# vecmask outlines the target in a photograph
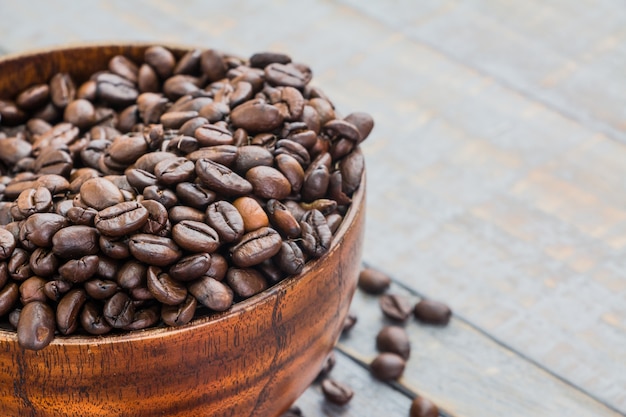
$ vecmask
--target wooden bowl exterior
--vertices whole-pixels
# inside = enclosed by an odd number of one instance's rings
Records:
[[[20,349],[15,333],[0,330],[0,401],[3,416],[202,416],[279,416],[303,392],[316,376],[326,356],[332,349],[341,331],[356,285],[360,263],[364,226],[365,184],[355,194],[353,204],[334,240],[331,250],[321,258],[310,262],[300,276],[288,279],[260,294],[234,306],[230,311],[194,321],[184,327],[153,329],[121,335],[98,337],[58,337],[45,349],[36,352]],[[0,97],[11,97],[18,91],[35,83],[47,81],[54,72],[66,71],[83,80],[93,71],[103,68],[113,55],[122,54],[140,60],[147,45],[93,45],[53,50],[0,59]]]

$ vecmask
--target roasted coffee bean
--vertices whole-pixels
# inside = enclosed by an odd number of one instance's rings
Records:
[[[132,82],[114,73],[102,72],[97,76],[95,80],[97,84],[97,97],[115,107],[124,107],[132,104],[137,98],[139,93]]]
[[[89,280],[84,283],[84,288],[86,292],[91,298],[99,300],[104,300],[109,298],[115,294],[119,289],[119,285],[114,281],[110,280],[96,279],[98,278]]]
[[[173,72],[175,74],[189,74],[193,75],[198,73],[199,69],[202,51],[198,49],[193,49],[184,54],[176,65]]]
[[[311,210],[304,214],[300,222],[303,250],[310,256],[316,258],[320,257],[329,250],[332,238],[332,235],[325,218],[318,210]]]
[[[72,284],[66,281],[59,279],[54,279],[46,282],[44,288],[44,292],[47,298],[55,302],[60,300],[64,294],[65,294],[72,288]]]
[[[143,135],[131,134],[120,136],[114,139],[106,150],[106,154],[110,156],[113,161],[120,164],[130,164],[134,162],[148,151],[149,146]]]
[[[301,230],[300,225],[293,215],[287,208],[286,206],[276,199],[270,199],[266,204],[267,213],[272,224],[281,234],[288,238],[295,238],[300,236]]]
[[[194,132],[194,137],[197,139],[200,146],[205,146],[207,147],[221,145],[233,145],[233,135],[225,126],[221,126],[218,124],[206,124],[197,128]]]
[[[122,265],[117,272],[116,277],[116,281],[122,288],[129,289],[137,288],[144,285],[146,283],[147,271],[147,266],[135,260],[129,260]]]
[[[271,85],[278,86],[288,86],[303,89],[308,82],[310,78],[293,64],[272,63],[265,67],[265,78]]]
[[[148,212],[148,219],[142,228],[142,232],[150,234],[157,234],[166,228],[168,223],[168,213],[166,208],[160,203],[156,201],[152,200],[145,200],[140,203]]]
[[[160,302],[167,305],[178,305],[184,302],[187,296],[187,288],[183,285],[175,280],[167,273],[156,267],[152,266],[148,268],[147,275],[147,287],[151,294]]]
[[[413,305],[408,297],[396,294],[387,294],[379,297],[379,304],[384,315],[389,318],[396,321],[403,322],[407,320],[413,309]]]
[[[193,319],[197,306],[197,302],[196,298],[189,294],[181,304],[173,306],[171,305],[164,305],[161,310],[161,318],[166,325],[173,326],[180,326],[188,323]]]
[[[37,188],[32,188],[24,191],[18,196],[17,203],[17,208],[22,216],[25,218],[33,214],[45,212],[49,210],[52,206],[52,196],[49,190],[43,187],[39,187]]]
[[[171,223],[178,223],[182,221],[187,220],[198,222],[203,222],[205,217],[203,212],[197,209],[191,207],[183,206],[175,206],[168,210],[169,219]]]
[[[330,181],[330,174],[327,166],[322,164],[316,164],[318,165],[311,164],[305,173],[304,180],[301,191],[303,201],[310,202],[322,198],[326,195]]]
[[[140,309],[138,310],[136,309],[132,319],[131,323],[123,328],[125,330],[141,330],[152,326],[156,324],[159,320],[159,305],[154,305],[149,307]]]
[[[8,321],[9,323],[13,328],[16,331],[19,320],[19,318],[21,311],[21,309],[13,309],[8,315]]]
[[[90,101],[83,99],[78,99],[70,102],[65,108],[63,117],[64,121],[71,123],[81,129],[87,129],[96,122],[96,114],[94,106]]]
[[[63,177],[59,175],[51,174],[46,174],[44,175],[40,175],[35,182],[36,187],[44,187],[54,196],[58,194],[64,193],[69,190],[70,183]]]
[[[48,84],[38,84],[28,88],[18,95],[16,99],[16,103],[21,109],[28,110],[33,110],[39,108],[44,105],[48,101],[50,92]]]
[[[15,282],[10,282],[1,288],[0,289],[0,318],[6,314],[14,308],[19,299],[19,291],[18,286]]]
[[[205,104],[198,112],[201,117],[205,119],[210,123],[215,123],[224,120],[226,116],[230,113],[230,108],[226,103],[213,101],[213,102]]]
[[[157,92],[160,88],[160,83],[159,78],[156,72],[153,67],[147,64],[142,64],[139,69],[137,83],[140,92]]]
[[[360,151],[354,151],[344,158],[343,158],[339,164],[339,168],[342,176],[342,189],[345,194],[350,195],[359,187],[364,169],[364,157]]]
[[[247,194],[251,192],[253,188],[252,184],[225,166],[205,158],[196,161],[196,172],[199,178],[206,186],[220,194],[227,196],[234,196]]]
[[[148,220],[149,214],[148,210],[139,202],[123,202],[99,211],[94,220],[95,226],[103,235],[115,237],[126,235],[138,230],[142,228]]]
[[[391,285],[391,278],[387,275],[383,273],[372,268],[365,268],[359,273],[358,284],[359,288],[364,291],[370,294],[377,295],[384,293]]]
[[[335,201],[337,205],[347,205],[351,203],[351,198],[343,192],[343,181],[342,176],[340,171],[334,171],[330,176],[329,184],[327,193],[329,198]]]
[[[46,296],[44,291],[44,287],[46,283],[46,280],[40,277],[32,276],[21,283],[19,287],[20,298],[20,302],[24,305],[30,302],[37,301],[46,301]]]
[[[8,281],[9,277],[8,268],[6,262],[1,262],[0,265],[0,289],[2,289]]]
[[[325,216],[336,211],[337,207],[337,202],[333,200],[321,198],[313,201],[309,203],[305,202],[301,202],[300,204],[304,209],[308,211],[313,210],[317,210],[321,212]]]
[[[250,169],[257,166],[272,166],[274,159],[274,157],[268,149],[260,146],[242,146],[237,148],[237,155],[234,164],[234,170],[239,173],[244,175]]]
[[[179,132],[184,139],[180,141],[182,145],[173,146],[172,144],[168,145],[168,151],[180,153],[181,154],[186,154],[197,150],[200,146],[198,140],[194,136],[196,129],[210,122],[205,117],[199,116],[188,120],[179,128]],[[190,149],[193,142],[193,149]]]
[[[218,145],[214,146],[201,148],[185,156],[189,159],[196,162],[201,159],[207,159],[230,168],[233,165],[237,155],[237,147],[232,145]]]
[[[16,281],[23,281],[32,276],[32,272],[30,268],[29,261],[30,254],[25,250],[20,248],[16,248],[9,259],[7,265],[8,271],[11,278]]]
[[[251,133],[255,133],[271,131],[279,127],[283,122],[283,118],[278,108],[259,99],[255,99],[246,102],[236,107],[230,114],[232,124],[236,128],[242,128]]]
[[[143,191],[143,198],[146,200],[153,200],[158,202],[163,205],[167,210],[178,204],[178,198],[172,190],[160,188],[156,185],[150,185],[152,186],[145,187]]]
[[[221,54],[213,49],[208,49],[201,52],[200,63],[201,69],[209,81],[214,81],[219,80],[224,78],[226,74],[227,67]]]
[[[67,211],[66,215],[68,220],[73,224],[77,225],[81,225],[94,226],[95,217],[98,213],[98,211],[92,208],[85,209],[81,207],[72,207]]]
[[[80,189],[81,200],[89,206],[99,211],[111,206],[124,202],[124,198],[119,188],[110,181],[104,178],[92,178],[84,182]]]
[[[169,275],[174,279],[180,281],[191,281],[200,277],[210,269],[212,261],[211,255],[207,253],[201,253],[199,254],[191,255],[183,258],[169,268]]]
[[[167,49],[161,46],[154,46],[146,49],[144,56],[145,62],[151,66],[162,80],[167,79],[173,72],[176,62],[174,55]]]
[[[170,185],[193,180],[195,176],[195,163],[183,157],[173,158],[164,160],[156,164],[154,169],[154,173],[157,179],[161,184]]]
[[[301,164],[292,156],[286,153],[278,154],[275,158],[278,170],[286,177],[290,184],[292,192],[297,193],[299,192],[304,182],[304,178],[305,174]]]
[[[415,397],[411,404],[410,411],[410,417],[439,417],[439,411],[437,406],[429,400],[423,397]]]
[[[87,300],[87,296],[85,290],[78,288],[70,291],[61,298],[56,308],[56,321],[59,332],[64,335],[68,335],[74,333],[78,327],[79,323],[79,315],[80,311]]]
[[[261,272],[266,279],[269,285],[273,285],[279,282],[285,278],[287,274],[280,269],[271,259],[267,259],[254,267]]]
[[[51,79],[49,84],[50,88],[50,97],[53,104],[59,108],[64,108],[76,97],[76,90],[75,85],[70,75],[66,73],[56,73]]]
[[[97,255],[88,255],[78,259],[71,259],[63,265],[59,267],[59,275],[66,281],[74,283],[81,283],[91,278],[96,272],[98,268],[99,258]]]
[[[59,263],[57,258],[49,248],[36,248],[31,254],[29,260],[29,265],[32,272],[38,276],[45,277],[51,277],[57,270]]]
[[[63,228],[67,227],[69,224],[66,218],[60,215],[52,213],[37,213],[32,215],[21,224],[19,238],[22,246],[28,249],[33,250],[39,247],[48,247],[52,245],[52,240],[54,235]]]
[[[174,138],[168,142],[166,150],[169,152],[175,153],[179,155],[185,155],[192,152],[197,150],[200,146],[197,139],[191,136],[185,135],[179,135]],[[179,131],[183,130],[181,128]]]
[[[225,257],[217,253],[211,254],[211,264],[208,270],[203,274],[213,278],[221,282],[225,277],[229,266],[228,262]]]
[[[237,210],[243,219],[244,231],[247,233],[256,230],[260,228],[269,226],[269,220],[267,215],[257,200],[250,197],[240,197],[233,201],[233,205]]]
[[[12,126],[18,125],[23,122],[27,119],[27,113],[20,109],[13,101],[5,100],[0,100],[0,118],[2,121],[3,125]]]
[[[121,55],[117,55],[110,59],[108,65],[109,70],[114,73],[134,83],[138,82],[137,81],[138,73],[139,70],[136,64],[125,57]]]
[[[369,114],[362,112],[354,112],[345,117],[344,120],[349,123],[355,126],[359,133],[360,137],[360,141],[364,140],[368,137],[372,130],[374,126],[374,122],[373,118]]]
[[[353,390],[346,385],[332,379],[326,379],[322,381],[322,392],[326,400],[338,405],[344,405],[348,403],[352,398],[354,394]]]
[[[0,226],[0,261],[8,259],[11,255],[16,246],[16,242],[15,238],[12,233],[11,233],[4,228]]]
[[[349,332],[356,324],[358,320],[357,316],[353,313],[349,312],[344,321],[342,329],[342,332]]]
[[[130,255],[127,238],[123,237],[118,237],[100,236],[98,240],[98,244],[100,249],[105,255],[114,259],[127,259]]]
[[[242,299],[248,298],[263,291],[269,286],[263,277],[260,272],[250,268],[229,268],[226,277],[226,282],[238,297]]]
[[[54,339],[55,325],[55,316],[52,308],[44,302],[39,301],[35,301],[25,305],[22,309],[20,315],[17,328],[17,339],[19,344],[22,348],[36,351],[44,348]]]
[[[384,352],[378,355],[370,364],[370,370],[373,376],[383,381],[387,381],[396,380],[401,377],[404,371],[406,364],[405,360],[400,356],[394,353]]]
[[[134,305],[130,297],[124,292],[118,292],[105,302],[103,310],[103,317],[113,328],[122,328],[131,323],[134,315],[135,309]]]
[[[285,198],[291,194],[291,185],[287,178],[278,170],[272,167],[264,166],[257,166],[248,170],[246,174],[246,178],[252,185],[254,194],[259,197],[267,199],[276,199],[280,200]]]
[[[92,301],[88,301],[83,308],[80,315],[80,320],[81,326],[84,330],[93,335],[102,335],[108,333],[112,330],[112,326],[108,322],[103,315],[102,307]]]
[[[33,168],[39,175],[48,174],[55,174],[60,176],[67,177],[73,168],[73,161],[69,152],[61,149],[57,149],[39,153],[41,154],[36,158]]]
[[[256,53],[251,56],[249,61],[251,67],[259,68],[263,69],[268,65],[274,63],[287,64],[291,62],[291,57],[285,54],[273,52],[263,52],[259,53]]]
[[[165,129],[178,129],[185,123],[189,120],[198,117],[199,115],[197,111],[187,110],[189,111],[169,111],[161,115],[160,122]],[[194,88],[198,89],[197,88],[194,84]]]
[[[298,161],[299,164],[304,168],[308,167],[311,162],[310,155],[306,148],[305,148],[300,144],[291,140],[287,139],[280,139],[276,144],[276,148],[274,152],[277,159],[279,155],[286,154],[291,156]]]
[[[230,243],[239,240],[244,233],[244,221],[239,211],[235,206],[228,202],[222,200],[209,205],[206,211],[206,222],[216,231],[221,242]]]
[[[421,299],[415,306],[413,312],[416,318],[420,321],[426,323],[444,326],[448,324],[452,314],[451,309],[445,304],[438,301],[427,299]]]
[[[182,256],[182,252],[173,240],[165,237],[155,236],[147,234],[134,234],[129,241],[129,246],[130,252],[136,259],[149,265],[160,266],[166,266],[176,262]]]
[[[244,268],[256,265],[274,256],[280,251],[282,240],[279,234],[273,229],[268,227],[264,227],[248,233],[243,236],[237,245],[230,249],[232,260],[236,266]]]
[[[203,305],[214,311],[224,311],[230,308],[233,302],[234,294],[231,288],[219,281],[211,277],[204,276],[190,283],[188,289],[191,294]]]
[[[18,137],[12,137],[0,140],[0,161],[1,161],[8,166],[14,165],[24,158],[31,154],[32,146],[30,143],[25,140]]]
[[[97,254],[99,250],[99,246],[98,242],[99,234],[97,229],[92,227],[77,225],[63,228],[57,231],[52,238],[52,250],[55,255],[64,258],[71,258],[75,259],[84,256]]]
[[[299,274],[303,269],[305,262],[304,256],[299,246],[293,241],[283,241],[281,244],[281,248],[277,255],[274,258],[277,265],[280,269],[290,275]]]
[[[408,335],[404,328],[397,326],[386,326],[378,332],[376,339],[376,343],[377,349],[381,352],[389,352],[397,354],[406,360],[409,359],[411,347]]]
[[[99,260],[97,270],[95,274],[95,278],[108,279],[110,280],[115,279],[120,263],[115,259],[99,254]]]
[[[181,202],[199,210],[205,210],[208,206],[210,204],[215,201],[217,197],[216,193],[210,190],[206,187],[200,184],[188,182],[181,182],[176,185],[176,193]]]
[[[183,220],[172,227],[172,237],[177,244],[184,249],[193,252],[200,252],[213,253],[220,245],[220,239],[217,231],[210,226],[202,222],[198,222],[189,220]]]

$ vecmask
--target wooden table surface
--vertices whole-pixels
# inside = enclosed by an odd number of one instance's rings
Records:
[[[6,53],[68,43],[89,41],[134,40],[192,44],[244,55],[263,50],[281,50],[312,66],[316,80],[344,113],[360,109],[372,113],[378,125],[364,146],[368,168],[368,214],[364,260],[396,278],[394,292],[407,292],[417,301],[419,293],[448,302],[456,313],[449,327],[442,328],[407,323],[414,350],[404,377],[395,385],[381,384],[370,377],[365,366],[375,355],[374,336],[384,323],[375,299],[358,292],[353,306],[359,317],[358,325],[340,341],[334,377],[352,385],[358,393],[347,408],[324,403],[318,386],[311,387],[298,402],[306,416],[406,416],[414,393],[432,398],[448,415],[474,417],[505,416],[623,416],[626,411],[626,49],[626,4],[621,0],[427,0],[361,1],[357,0],[230,2],[120,0],[95,2],[0,1],[0,50]]]

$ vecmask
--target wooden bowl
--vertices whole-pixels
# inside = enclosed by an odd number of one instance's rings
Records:
[[[287,279],[256,296],[234,305],[229,311],[200,319],[178,328],[157,328],[120,335],[97,337],[58,337],[42,351],[24,350],[19,346],[15,332],[0,330],[0,403],[3,416],[224,416],[277,416],[287,409],[316,377],[326,356],[332,349],[339,335],[355,290],[360,263],[364,224],[365,193],[363,184],[353,197],[353,203],[334,239],[330,251],[322,258],[309,262],[299,276]],[[121,53],[140,62],[147,45],[94,45],[43,51],[0,59],[0,97],[6,98],[35,83],[46,82],[57,71],[69,72],[79,80],[83,80],[92,72],[105,68],[110,57]],[[180,56],[184,48],[172,48]]]

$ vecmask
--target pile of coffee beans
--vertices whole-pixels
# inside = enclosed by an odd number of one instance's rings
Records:
[[[78,332],[95,335],[146,328],[157,325],[180,326],[201,315],[228,310],[234,302],[249,298],[281,280],[300,273],[308,260],[325,255],[359,185],[365,165],[359,146],[374,127],[371,116],[358,112],[340,118],[329,98],[318,88],[310,85],[312,69],[280,53],[258,53],[244,60],[209,49],[177,54],[161,46],[147,47],[142,60],[135,61],[124,56],[112,56],[107,67],[82,80],[69,73],[57,73],[47,82],[31,86],[13,97],[0,100],[0,316],[16,330],[20,346],[34,350],[45,348],[57,334],[68,335]]]

